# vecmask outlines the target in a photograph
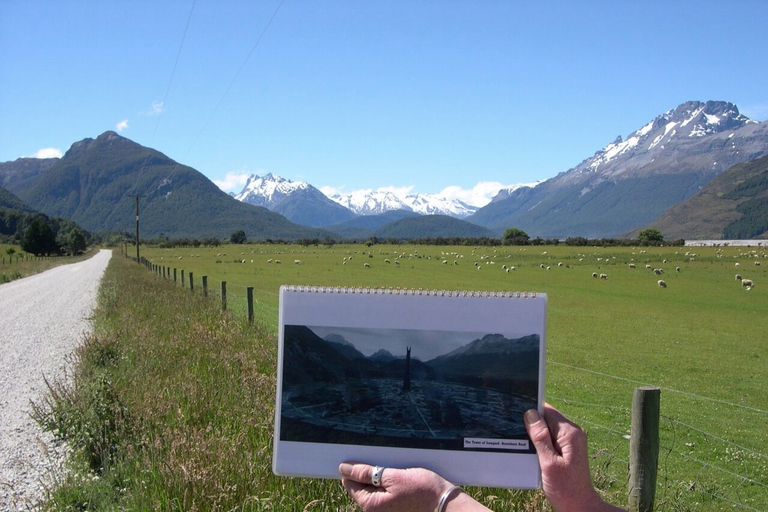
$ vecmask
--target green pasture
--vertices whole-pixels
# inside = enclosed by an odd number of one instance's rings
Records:
[[[8,244],[0,244],[0,284],[8,282],[41,272],[62,264],[73,263],[89,257],[94,253],[88,250],[84,255],[76,256],[62,256],[36,257],[23,251],[20,246]],[[13,254],[8,255],[7,251],[10,247],[14,250]]]
[[[768,510],[768,317],[768,259],[764,248],[728,247],[616,248],[551,246],[501,247],[362,245],[309,246],[245,244],[210,248],[142,249],[142,255],[166,272],[169,280],[175,268],[179,287],[181,271],[194,274],[196,292],[200,289],[202,276],[207,276],[210,295],[219,293],[221,280],[227,282],[229,310],[245,315],[245,287],[254,287],[256,319],[275,332],[278,312],[278,287],[282,284],[458,290],[536,291],[548,294],[547,351],[547,399],[587,429],[599,486],[614,492],[626,485],[632,391],[641,384],[662,387],[662,429],[658,502],[681,502],[711,510],[742,507],[747,510]],[[737,273],[756,284],[749,290],[734,278]],[[664,269],[660,276],[645,267]],[[659,278],[668,283],[665,289],[657,285]],[[606,273],[607,279],[592,276]]]

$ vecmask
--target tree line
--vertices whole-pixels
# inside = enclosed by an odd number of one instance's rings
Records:
[[[31,214],[15,210],[0,209],[0,241],[20,245],[22,250],[36,256],[44,256],[68,254],[75,255],[83,253],[89,244],[98,242],[98,238],[82,228],[72,221],[67,219],[49,217],[41,213],[35,213]]]

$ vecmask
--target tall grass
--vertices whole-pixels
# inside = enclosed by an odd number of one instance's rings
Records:
[[[0,284],[2,284],[36,274],[60,265],[78,262],[91,257],[98,251],[95,249],[91,249],[83,254],[76,256],[61,256],[37,257],[24,253],[19,246],[4,244],[0,244]],[[9,248],[13,248],[15,252],[11,256],[5,251]]]
[[[631,396],[636,385],[662,386],[662,423],[657,510],[723,510],[741,506],[746,510],[768,510],[768,430],[765,425],[768,412],[768,377],[765,312],[768,307],[768,268],[765,248],[722,247],[698,248],[503,247],[376,246],[350,245],[310,247],[248,244],[215,248],[144,249],[142,253],[156,264],[208,276],[214,292],[221,280],[227,281],[231,310],[242,317],[245,286],[255,286],[257,316],[275,333],[277,316],[277,285],[290,284],[492,290],[533,290],[549,294],[547,341],[547,400],[588,429],[596,480],[618,505],[626,501]],[[757,283],[750,291],[733,278],[737,272]],[[665,271],[661,277],[644,267],[647,263]],[[608,280],[593,278],[592,272],[608,274]],[[668,281],[667,289],[656,285],[660,277]],[[501,265],[515,265],[516,271],[505,272]]]
[[[93,332],[76,352],[71,378],[65,383],[50,383],[50,394],[35,407],[38,421],[66,438],[76,451],[71,472],[51,491],[45,507],[50,510],[156,510],[169,511],[356,510],[337,480],[277,478],[271,472],[276,355],[275,331],[259,323],[250,326],[243,317],[221,312],[219,301],[182,289],[115,254],[103,278]],[[539,492],[468,488],[479,501],[499,510],[542,510],[544,500]]]

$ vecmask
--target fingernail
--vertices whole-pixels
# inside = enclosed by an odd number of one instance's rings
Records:
[[[342,475],[347,476],[351,476],[353,467],[352,464],[346,463],[342,463],[339,467],[339,471]]]
[[[541,417],[539,413],[536,409],[530,409],[525,412],[524,416],[524,420],[527,424],[531,424],[535,423],[541,419]]]

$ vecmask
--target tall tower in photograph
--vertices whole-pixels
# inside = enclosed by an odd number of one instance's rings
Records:
[[[411,362],[411,347],[407,347],[407,348],[404,377],[403,387],[403,391],[407,392],[411,390],[411,374],[410,370]]]

